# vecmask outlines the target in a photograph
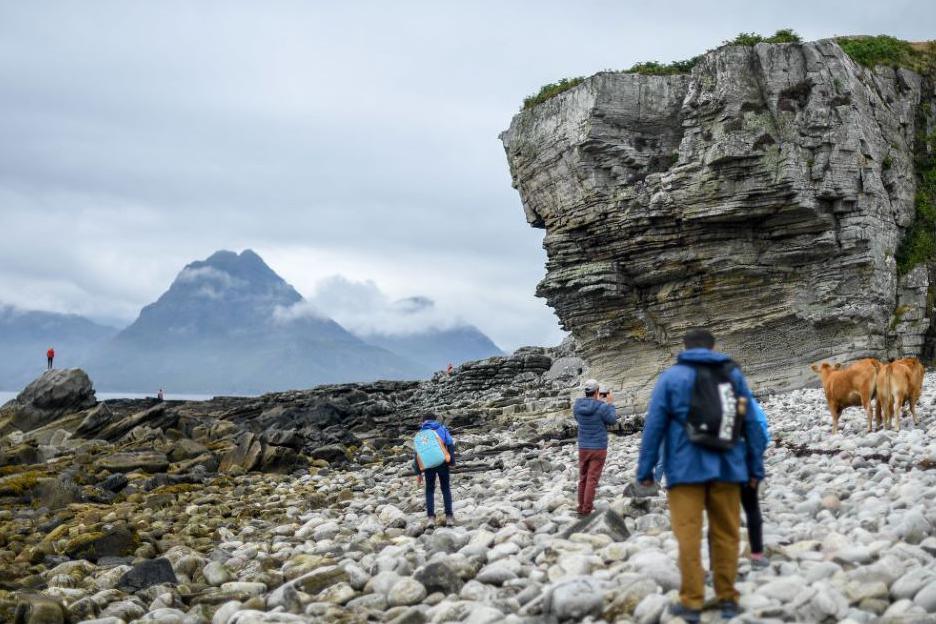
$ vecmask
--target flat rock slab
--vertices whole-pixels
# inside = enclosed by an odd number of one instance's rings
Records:
[[[106,557],[120,557],[132,554],[139,544],[139,537],[128,528],[118,527],[108,532],[92,533],[79,536],[71,540],[64,548],[64,554],[74,559],[85,559],[94,562]]]
[[[110,471],[123,473],[138,470],[155,473],[165,471],[169,466],[170,462],[165,454],[157,451],[141,451],[137,452],[125,452],[112,454],[97,461],[96,466]]]

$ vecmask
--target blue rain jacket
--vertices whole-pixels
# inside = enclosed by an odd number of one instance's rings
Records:
[[[573,413],[578,424],[578,448],[588,450],[606,449],[608,445],[608,435],[606,427],[617,423],[618,420],[615,407],[597,399],[587,397],[576,399],[573,408]]]
[[[713,481],[744,483],[753,477],[759,480],[764,478],[763,453],[767,443],[765,432],[766,418],[762,426],[756,414],[760,409],[748,409],[744,418],[742,434],[734,448],[724,451],[711,450],[690,442],[685,428],[695,379],[694,363],[719,363],[731,360],[727,355],[706,349],[689,349],[678,355],[677,363],[660,376],[653,392],[645,423],[637,470],[637,481],[653,480],[654,469],[662,450],[664,475],[669,488],[682,484],[703,483]],[[755,402],[742,373],[737,368],[730,374],[738,395],[747,397],[749,406]]]

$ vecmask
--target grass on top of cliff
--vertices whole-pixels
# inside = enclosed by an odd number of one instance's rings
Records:
[[[845,53],[849,55],[853,60],[861,65],[872,68],[879,65],[907,68],[921,73],[932,71],[936,66],[936,42],[932,41],[913,43],[885,35],[876,36],[859,36],[839,37],[835,40]]]
[[[576,77],[564,78],[554,83],[550,83],[542,86],[537,94],[525,98],[523,104],[523,109],[530,109],[543,102],[582,83],[586,78],[582,76]]]
[[[689,59],[674,61],[670,63],[660,63],[656,61],[649,61],[637,63],[624,72],[648,75],[665,75],[688,74],[704,55],[699,55]],[[755,33],[739,33],[734,39],[723,41],[722,46],[733,45],[751,46],[761,43],[777,44],[782,43],[798,43],[802,41],[800,36],[791,29],[779,29],[771,36],[765,36]]]
[[[638,62],[624,72],[646,75],[665,75],[688,74],[704,55],[699,55],[688,59],[675,61],[668,63],[662,63],[655,61]],[[771,36],[764,36],[754,33],[740,33],[734,39],[724,41],[722,45],[745,45],[750,46],[759,43],[792,43],[801,42],[800,36],[791,29],[779,29]],[[544,85],[536,94],[525,98],[522,109],[526,110],[531,109],[541,103],[582,83],[586,77],[579,76],[570,78],[563,78],[557,82]]]

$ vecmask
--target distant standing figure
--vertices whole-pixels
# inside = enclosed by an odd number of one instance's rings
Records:
[[[47,369],[50,370],[53,368],[53,362],[55,355],[54,348],[50,346],[47,352]]]
[[[158,391],[157,396],[157,400],[161,403],[164,399],[164,392],[162,388],[161,387]]]
[[[606,460],[608,441],[607,426],[616,424],[618,420],[610,390],[602,399],[598,398],[600,386],[596,380],[590,379],[584,383],[584,397],[576,399],[573,408],[573,414],[578,424],[579,473],[577,510],[578,516],[588,516],[593,510],[593,504],[598,483]]]
[[[451,376],[453,371],[453,367],[452,363],[449,363],[446,371],[448,376]]]

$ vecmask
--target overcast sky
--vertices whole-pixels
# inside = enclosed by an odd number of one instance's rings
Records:
[[[313,298],[319,286],[371,281],[388,301],[413,296],[431,297],[439,314],[475,323],[504,348],[558,342],[562,335],[552,312],[532,294],[543,273],[542,231],[528,228],[498,138],[525,97],[547,82],[651,59],[666,61],[690,57],[742,31],[769,32],[791,26],[808,40],[837,34],[886,33],[914,40],[936,37],[936,3],[926,1],[642,2],[579,1],[479,2],[290,2],[272,1],[46,2],[33,0],[0,4],[0,303],[79,314],[125,324],[165,289],[183,265],[220,249],[253,249],[303,294]]]

